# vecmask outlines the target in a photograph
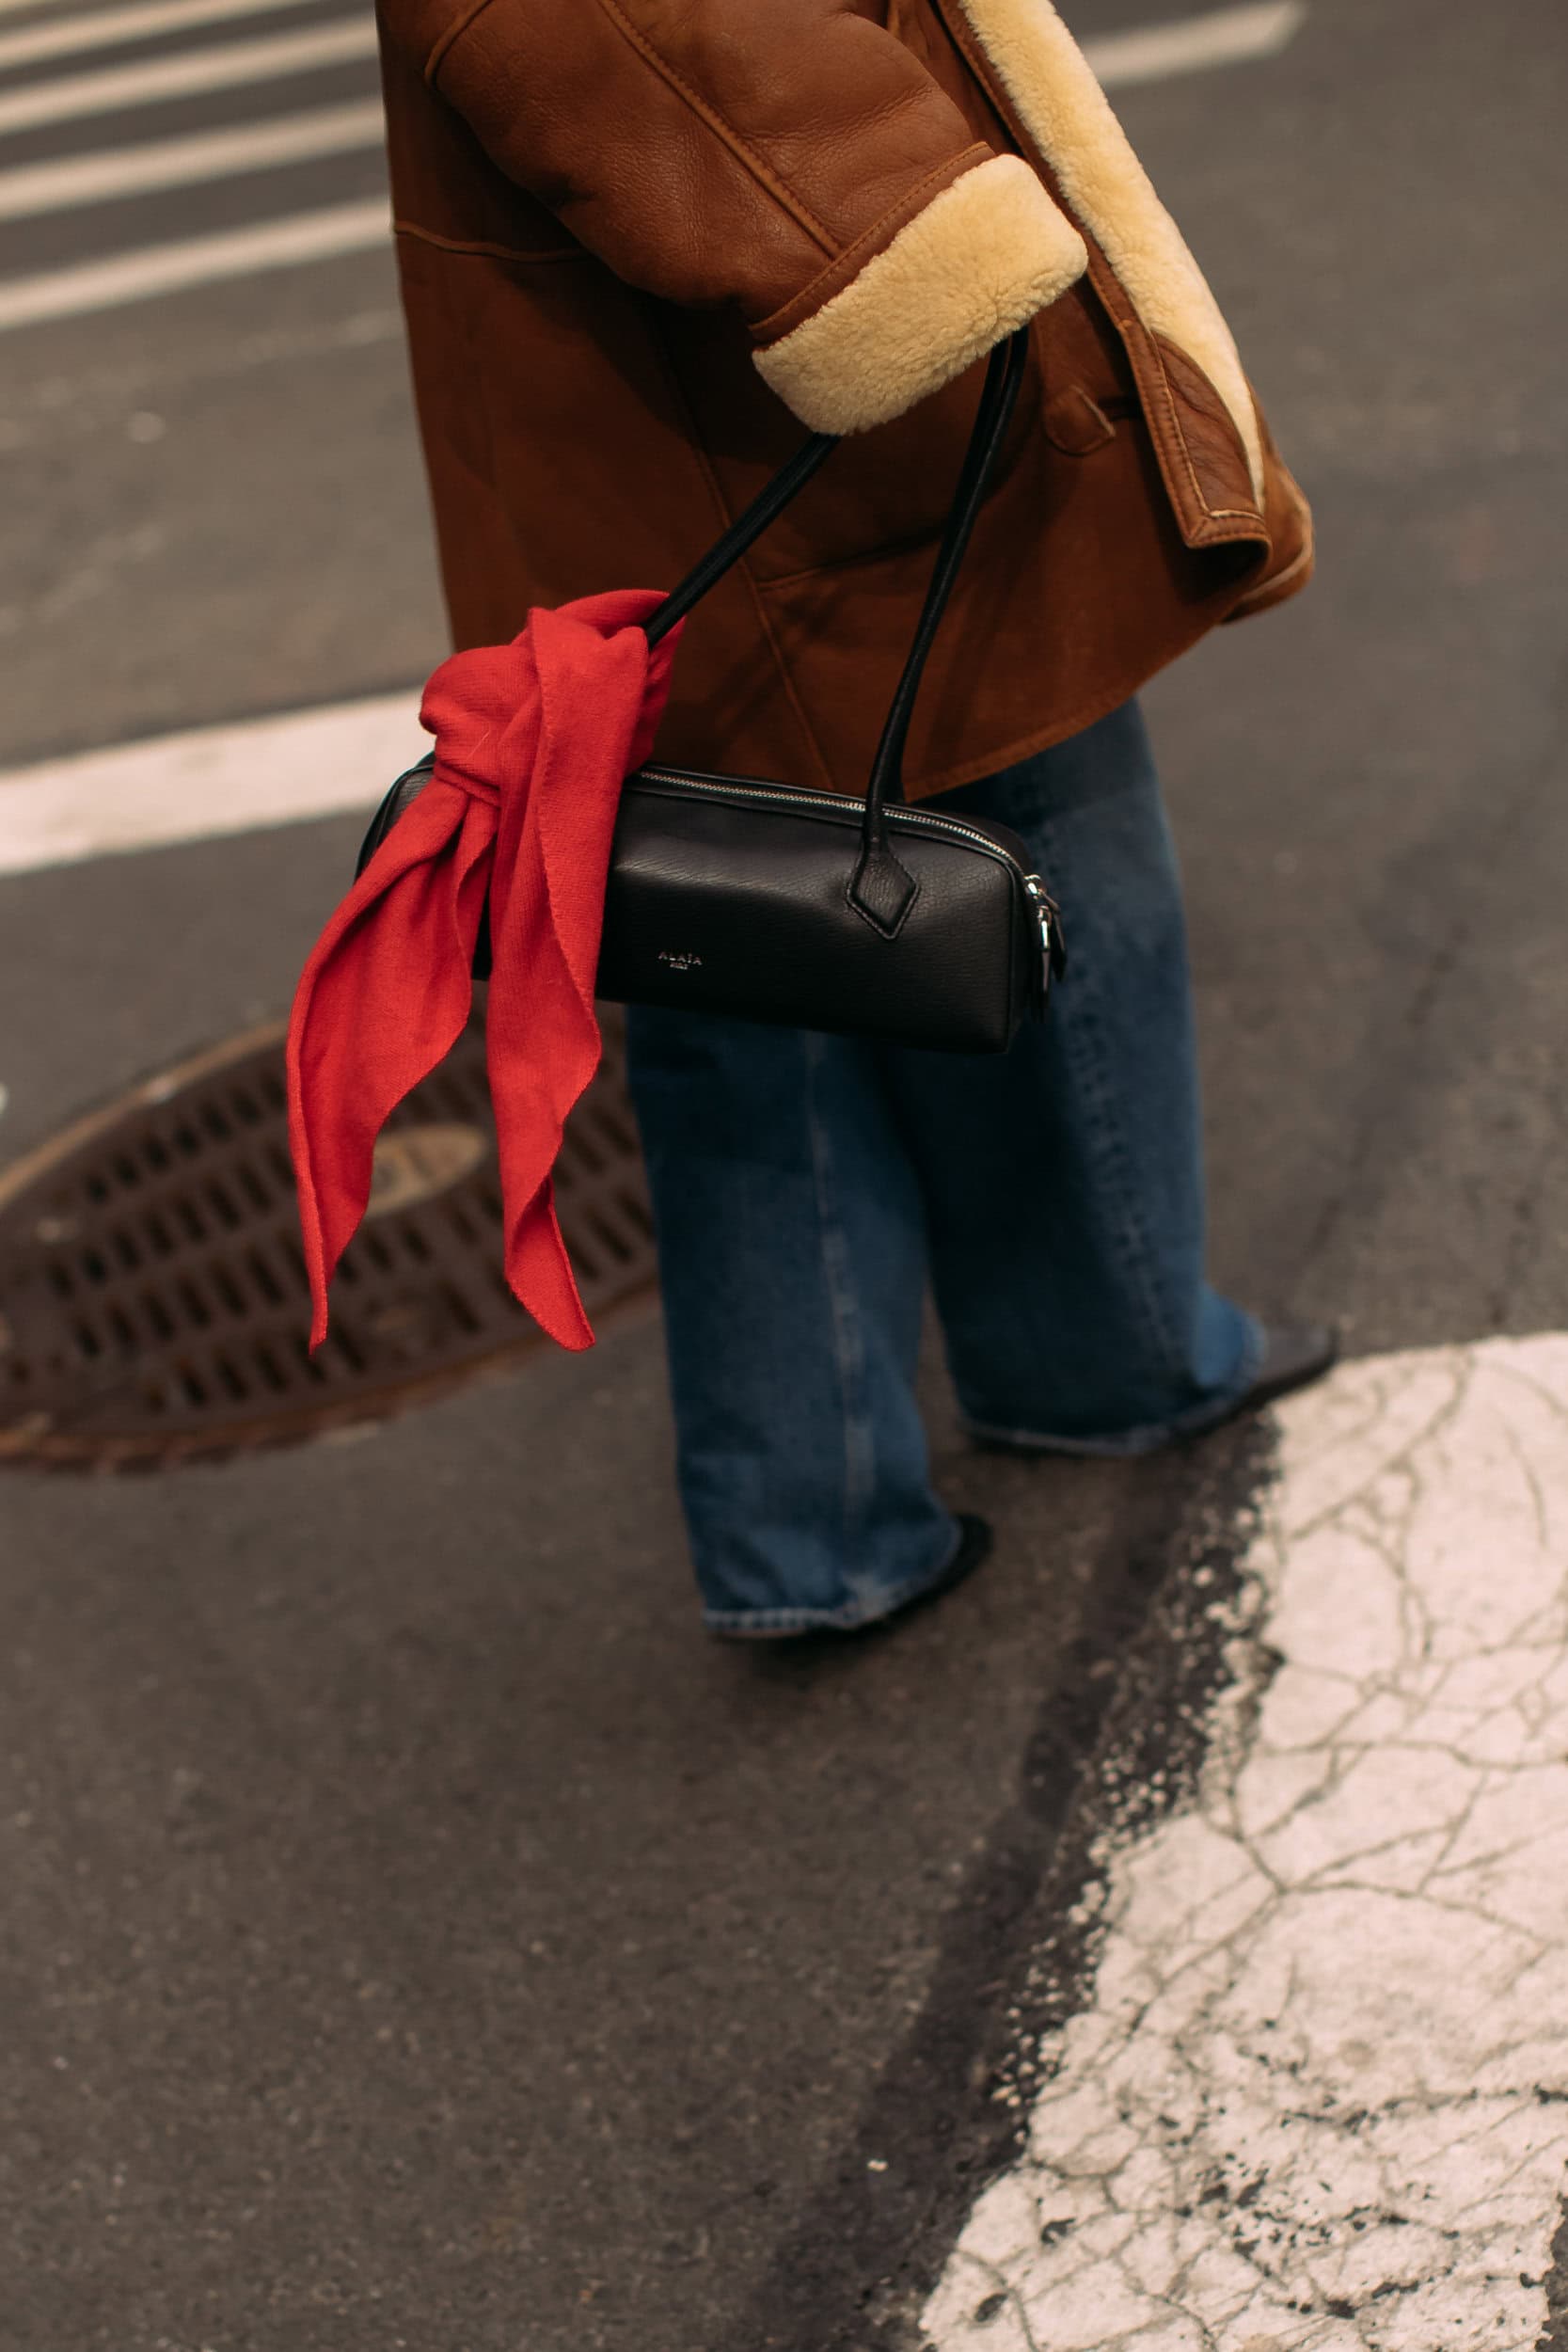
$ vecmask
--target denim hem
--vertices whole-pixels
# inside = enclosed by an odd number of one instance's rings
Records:
[[[952,1543],[937,1566],[879,1594],[875,1599],[847,1602],[833,1610],[779,1609],[750,1611],[704,1610],[703,1622],[706,1629],[730,1639],[777,1639],[817,1630],[855,1631],[890,1617],[943,1579],[954,1564],[964,1539],[963,1528],[956,1524]]]
[[[1131,1458],[1157,1451],[1163,1446],[1200,1434],[1224,1422],[1242,1406],[1261,1367],[1267,1340],[1255,1321],[1236,1386],[1221,1399],[1209,1401],[1169,1420],[1100,1437],[1075,1438],[1005,1427],[960,1416],[960,1427],[970,1438],[1022,1453],[1050,1454],[1085,1458]]]

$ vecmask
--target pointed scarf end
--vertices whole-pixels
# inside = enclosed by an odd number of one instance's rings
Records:
[[[514,1295],[547,1338],[571,1352],[585,1352],[596,1344],[596,1337],[572,1284],[570,1296],[543,1301],[508,1274],[508,1283]]]

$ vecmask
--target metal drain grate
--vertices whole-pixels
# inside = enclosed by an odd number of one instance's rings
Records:
[[[309,1310],[288,1154],[281,1026],[248,1034],[146,1083],[0,1178],[0,1459],[106,1469],[147,1467],[304,1438],[333,1426],[378,1419],[547,1343],[507,1290],[501,1267],[501,1212],[481,1025],[473,1023],[445,1063],[395,1111],[378,1148],[371,1209],[335,1279],[331,1335],[313,1359],[306,1347]],[[652,1290],[655,1273],[649,1210],[625,1073],[621,1023],[606,1010],[604,1064],[571,1122],[556,1173],[559,1212],[590,1317]]]

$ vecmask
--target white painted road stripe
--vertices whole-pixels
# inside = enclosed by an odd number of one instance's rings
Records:
[[[387,198],[379,197],[196,239],[149,248],[28,278],[0,280],[0,332],[46,320],[95,312],[154,295],[388,245],[391,233]]]
[[[0,286],[0,330],[90,312],[179,289],[378,246],[385,231],[367,208],[349,206],[182,245],[133,252]],[[0,98],[0,131],[225,85],[372,54],[376,43],[372,23],[233,46],[135,68],[53,82]],[[1089,61],[1107,87],[1269,55],[1291,40],[1307,12],[1300,0],[1268,0],[1268,5],[1233,8],[1085,44]],[[226,167],[216,140],[169,141],[161,151],[166,157],[200,149],[205,162],[179,167],[179,176],[154,181],[117,154],[93,155],[16,172],[9,205],[0,201],[0,217],[15,217],[156,185],[170,185],[294,159],[278,133],[277,153]],[[340,152],[360,142],[345,134],[342,148],[310,147],[298,153]],[[275,126],[262,125],[249,135],[259,139]]]
[[[55,56],[104,48],[262,13],[278,13],[313,3],[309,0],[147,0],[147,4],[55,18],[0,37],[0,71]]]
[[[1226,8],[1193,18],[1103,37],[1085,43],[1085,55],[1104,88],[1121,87],[1269,56],[1285,47],[1299,30],[1308,12],[1302,0],[1262,0],[1262,4]]]
[[[1091,2005],[1048,2045],[1024,2160],[980,2198],[924,2320],[942,2352],[1533,2352],[1549,2325],[1545,2283],[1568,2153],[1568,1334],[1443,1348],[1357,1362],[1281,1408],[1284,1474],[1252,1563],[1270,1604],[1230,1702],[1221,1709],[1200,1804],[1113,1862]]]
[[[430,747],[418,721],[419,692],[411,691],[223,727],[203,729],[63,759],[0,776],[0,874],[16,874],[100,855],[248,831],[372,806],[395,778]]]
[[[382,102],[372,98],[239,127],[75,157],[0,172],[0,219],[18,219],[345,152],[379,148],[384,136]]]
[[[377,42],[374,22],[367,15],[298,33],[282,34],[39,83],[0,94],[0,134],[288,76],[375,55]]]

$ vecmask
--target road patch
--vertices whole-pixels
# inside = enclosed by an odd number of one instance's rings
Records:
[[[1430,2352],[1435,2345],[1532,2352],[1547,2322],[1551,2247],[1568,2144],[1568,1335],[1370,1359],[1282,1408],[1281,1481],[1250,1559],[1260,1613],[1238,1643],[1236,1686],[1220,1708],[1197,1801],[1111,1862],[1096,1931],[1102,1939],[1088,2005],[1047,2042],[1022,2159],[980,2197],[924,2318],[927,2336],[947,2352]]]

